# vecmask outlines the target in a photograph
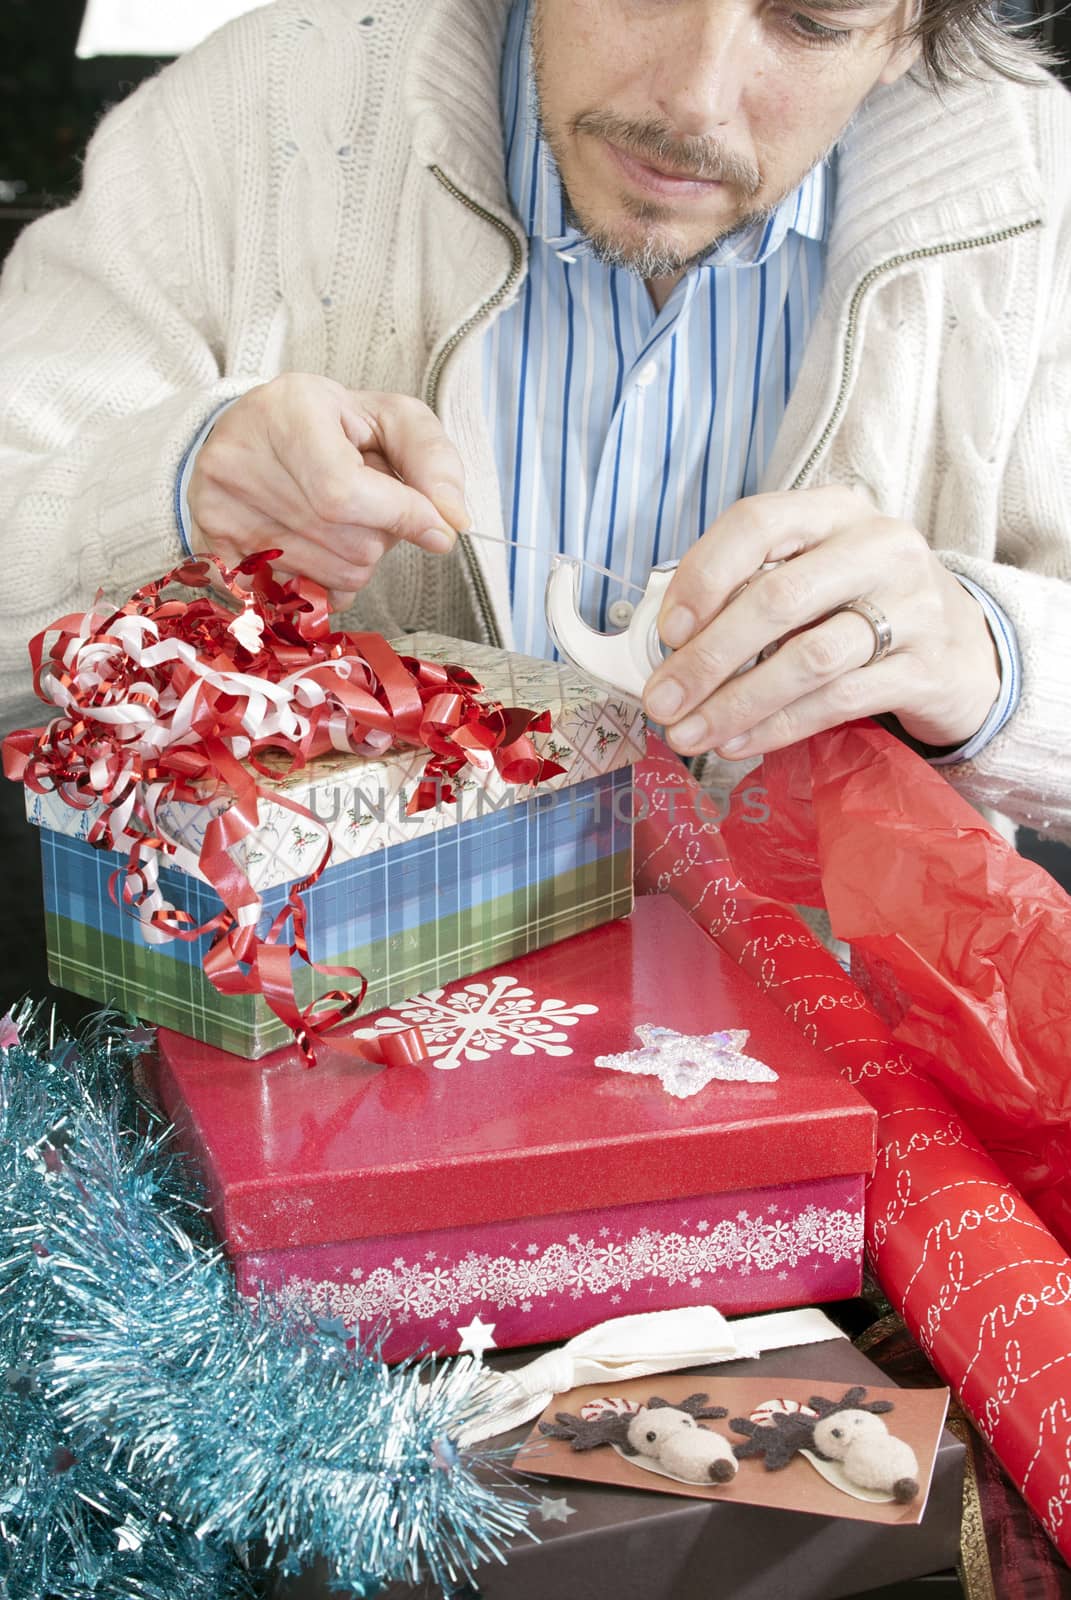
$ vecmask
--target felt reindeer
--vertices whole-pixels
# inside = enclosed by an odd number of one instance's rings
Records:
[[[727,1438],[700,1425],[700,1419],[726,1417],[727,1409],[708,1405],[706,1393],[696,1393],[676,1405],[656,1395],[632,1414],[605,1413],[590,1419],[560,1411],[554,1423],[540,1423],[540,1430],[545,1436],[569,1440],[574,1451],[586,1451],[609,1443],[628,1457],[647,1457],[672,1477],[695,1483],[726,1483],[734,1477],[739,1465]]]
[[[809,1399],[810,1412],[773,1413],[762,1423],[744,1417],[731,1419],[731,1430],[747,1437],[734,1447],[737,1458],[762,1457],[767,1470],[782,1470],[799,1452],[809,1451],[822,1460],[838,1462],[845,1478],[857,1487],[891,1496],[897,1503],[906,1504],[919,1493],[918,1464],[912,1449],[903,1441],[889,1434],[881,1416],[894,1408],[888,1400],[865,1402],[866,1389],[857,1385],[845,1391],[839,1401],[815,1395]]]

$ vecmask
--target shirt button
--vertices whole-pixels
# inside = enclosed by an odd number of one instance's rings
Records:
[[[656,379],[658,371],[657,362],[651,359],[637,372],[636,383],[638,387],[646,388]]]
[[[607,613],[608,620],[614,627],[625,628],[630,622],[634,613],[634,604],[624,599],[617,599],[608,606]]]

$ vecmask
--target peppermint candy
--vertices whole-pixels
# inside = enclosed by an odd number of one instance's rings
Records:
[[[615,1415],[626,1416],[633,1415],[639,1411],[640,1407],[638,1403],[618,1396],[619,1397],[603,1397],[590,1401],[580,1408],[580,1416],[586,1420],[593,1420],[605,1415]]]
[[[775,1397],[760,1404],[750,1415],[750,1420],[758,1424],[771,1425],[774,1414],[787,1414],[800,1413],[806,1416],[816,1417],[818,1413],[810,1407],[797,1401],[784,1397]]]

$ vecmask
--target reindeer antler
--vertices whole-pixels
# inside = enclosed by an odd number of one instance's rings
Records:
[[[539,1431],[548,1437],[569,1440],[574,1451],[587,1451],[606,1444],[615,1444],[623,1447],[627,1446],[627,1433],[631,1415],[604,1414],[592,1419],[587,1419],[574,1414],[560,1412],[555,1415],[555,1423],[540,1422]]]
[[[845,1391],[840,1400],[834,1400],[821,1396],[812,1396],[808,1402],[811,1408],[817,1412],[821,1419],[837,1411],[852,1409],[867,1411],[876,1414],[884,1414],[894,1409],[894,1403],[887,1400],[865,1402],[866,1389],[862,1386],[853,1386]]]
[[[658,1396],[653,1396],[646,1402],[648,1409],[669,1407],[686,1412],[695,1419],[708,1418],[717,1419],[727,1417],[728,1409],[720,1406],[711,1406],[707,1404],[708,1397],[706,1393],[696,1393],[680,1401],[670,1401]]]
[[[800,1450],[812,1446],[815,1418],[797,1413],[773,1413],[768,1422],[757,1423],[747,1418],[733,1418],[729,1425],[733,1431],[747,1436],[743,1442],[733,1446],[736,1458],[763,1457],[766,1471],[784,1469]]]

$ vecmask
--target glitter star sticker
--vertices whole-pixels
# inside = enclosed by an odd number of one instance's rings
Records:
[[[643,1024],[636,1029],[642,1048],[618,1054],[595,1057],[595,1065],[637,1075],[657,1076],[667,1092],[677,1098],[689,1098],[714,1080],[745,1082],[773,1082],[779,1075],[759,1060],[743,1052],[749,1036],[748,1030],[722,1030],[705,1035],[687,1036],[665,1027]]]

